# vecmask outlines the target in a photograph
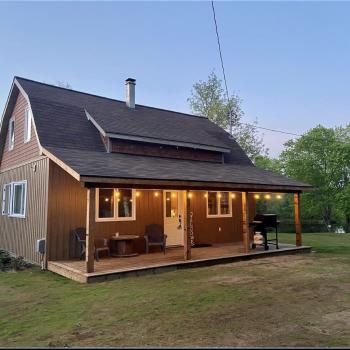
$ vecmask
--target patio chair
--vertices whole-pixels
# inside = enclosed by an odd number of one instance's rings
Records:
[[[164,253],[165,255],[166,244],[166,240],[167,236],[168,235],[164,234],[162,226],[157,224],[151,224],[147,226],[146,227],[145,233],[144,237],[146,242],[146,252],[148,255],[149,251],[149,247],[152,246],[160,246]]]
[[[79,228],[77,228],[73,231],[79,246],[80,252],[80,260],[81,260],[85,257],[86,247],[86,229],[81,227]]]
[[[85,258],[86,250],[86,229],[82,227],[78,228],[77,228],[73,231],[80,248],[80,258],[81,260]],[[110,255],[110,249],[108,245],[108,239],[102,238],[95,238],[94,241],[94,256],[97,262],[99,259],[99,253],[102,251],[106,251],[109,257]]]

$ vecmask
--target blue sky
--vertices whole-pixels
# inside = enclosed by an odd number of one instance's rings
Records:
[[[124,78],[131,77],[137,78],[136,97],[138,103],[187,112],[189,108],[186,100],[195,81],[204,80],[213,69],[221,76],[220,66],[210,2],[72,2],[0,3],[0,108],[4,106],[13,76],[17,75],[49,83],[60,81],[68,82],[75,89],[124,100]],[[215,2],[229,89],[243,97],[244,120],[249,123],[257,118],[260,126],[301,133],[320,123],[326,126],[342,125],[350,121],[350,3],[342,2]],[[265,132],[265,142],[273,155],[277,155],[288,136]]]

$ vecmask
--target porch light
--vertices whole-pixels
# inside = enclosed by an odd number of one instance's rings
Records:
[[[115,192],[115,196],[118,197],[120,196],[119,190],[118,190]]]
[[[254,197],[256,199],[260,199],[260,195],[259,194],[255,194]]]
[[[232,193],[231,196],[232,199],[236,198],[236,194]]]
[[[136,193],[136,197],[139,197],[140,196],[140,192],[137,191]]]
[[[156,198],[157,197],[159,196],[159,192],[156,191],[154,194]]]
[[[175,195],[177,194],[173,193],[171,194],[172,198],[175,198],[177,196]]]
[[[267,194],[263,197],[266,199],[271,199],[271,195],[269,194]]]
[[[278,194],[276,196],[277,199],[282,199],[282,195]]]
[[[218,198],[221,198],[222,197],[221,193],[218,193]]]
[[[204,197],[207,198],[208,196],[207,192],[206,194],[205,192]]]
[[[109,198],[105,198],[105,202],[109,202]]]
[[[192,193],[190,191],[188,194],[188,198],[192,198]]]

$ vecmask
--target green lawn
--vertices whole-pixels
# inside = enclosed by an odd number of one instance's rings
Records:
[[[320,234],[303,234],[303,245],[313,245],[316,252],[309,254],[276,257],[211,267],[178,271],[141,277],[129,278],[97,284],[83,285],[48,272],[42,272],[36,268],[21,272],[0,273],[0,346],[162,346],[348,346],[350,342],[350,235]],[[280,236],[282,242],[294,242],[294,235],[284,234]]]

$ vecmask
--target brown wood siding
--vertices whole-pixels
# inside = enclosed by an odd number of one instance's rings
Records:
[[[24,144],[24,121],[25,109],[28,105],[25,97],[21,94],[19,94],[12,115],[14,122],[15,127],[14,148],[11,150],[9,150],[9,135],[7,129],[6,135],[6,139],[2,156],[0,167],[0,172],[5,170],[25,163],[38,157],[39,155],[39,144],[35,132],[33,119],[31,125],[31,140]]]
[[[43,159],[0,173],[0,185],[2,194],[3,185],[15,181],[27,180],[26,218],[17,218],[0,215],[0,248],[4,249],[17,256],[22,256],[28,261],[39,264],[40,262],[40,256],[36,251],[36,243],[37,239],[46,238],[47,200],[48,176],[48,158],[41,158]]]
[[[232,199],[232,217],[211,218],[207,218],[207,201],[204,196],[206,192],[204,191],[195,191],[191,199],[191,210],[193,213],[193,226],[195,243],[206,243],[213,244],[235,242],[242,241],[242,215],[241,194],[236,192],[236,197]]]
[[[49,260],[56,260],[73,258],[77,253],[75,240],[71,231],[78,227],[86,227],[86,205],[87,191],[79,182],[58,166],[50,161],[49,192],[48,223],[48,256]],[[96,232],[95,237],[103,237],[107,238],[118,231],[121,234],[135,234],[143,236],[145,230],[145,226],[152,223],[157,223],[163,226],[163,210],[162,195],[160,190],[158,198],[154,196],[154,191],[150,190],[142,190],[139,197],[136,200],[136,221],[122,221],[100,222],[96,222]],[[136,249],[140,252],[145,252],[144,241],[141,237],[136,243]]]
[[[232,217],[210,218],[207,217],[207,201],[205,197],[206,191],[193,191],[193,196],[191,199],[191,210],[193,213],[193,226],[195,243],[208,243],[213,244],[237,242],[241,242],[243,233],[242,228],[242,202],[241,193],[237,192],[235,194],[235,198],[231,198],[232,204]],[[249,194],[249,217],[253,217],[255,210],[254,198]]]
[[[76,257],[78,252],[72,230],[78,227],[86,227],[86,206],[87,190],[79,182],[50,160],[48,227],[48,238],[49,260],[63,260]],[[225,243],[242,241],[242,226],[241,197],[240,193],[236,193],[236,198],[232,199],[233,218],[206,218],[206,200],[204,196],[205,191],[194,191],[191,200],[191,208],[194,214],[193,218],[195,241],[199,243]],[[143,237],[146,225],[153,223],[164,225],[163,212],[163,200],[162,191],[158,190],[160,196],[154,197],[155,190],[139,190],[140,196],[136,198],[136,221],[128,221],[96,222],[96,237],[103,237],[108,238],[117,231],[121,234],[133,234],[141,236],[135,243],[136,249],[140,254],[146,250]],[[249,209],[255,212],[252,204]]]
[[[171,158],[193,160],[214,162],[221,163],[223,159],[221,152],[210,151],[199,149],[194,149],[190,148],[156,144],[123,140],[111,139],[111,151],[113,152],[130,154],[152,156]]]

